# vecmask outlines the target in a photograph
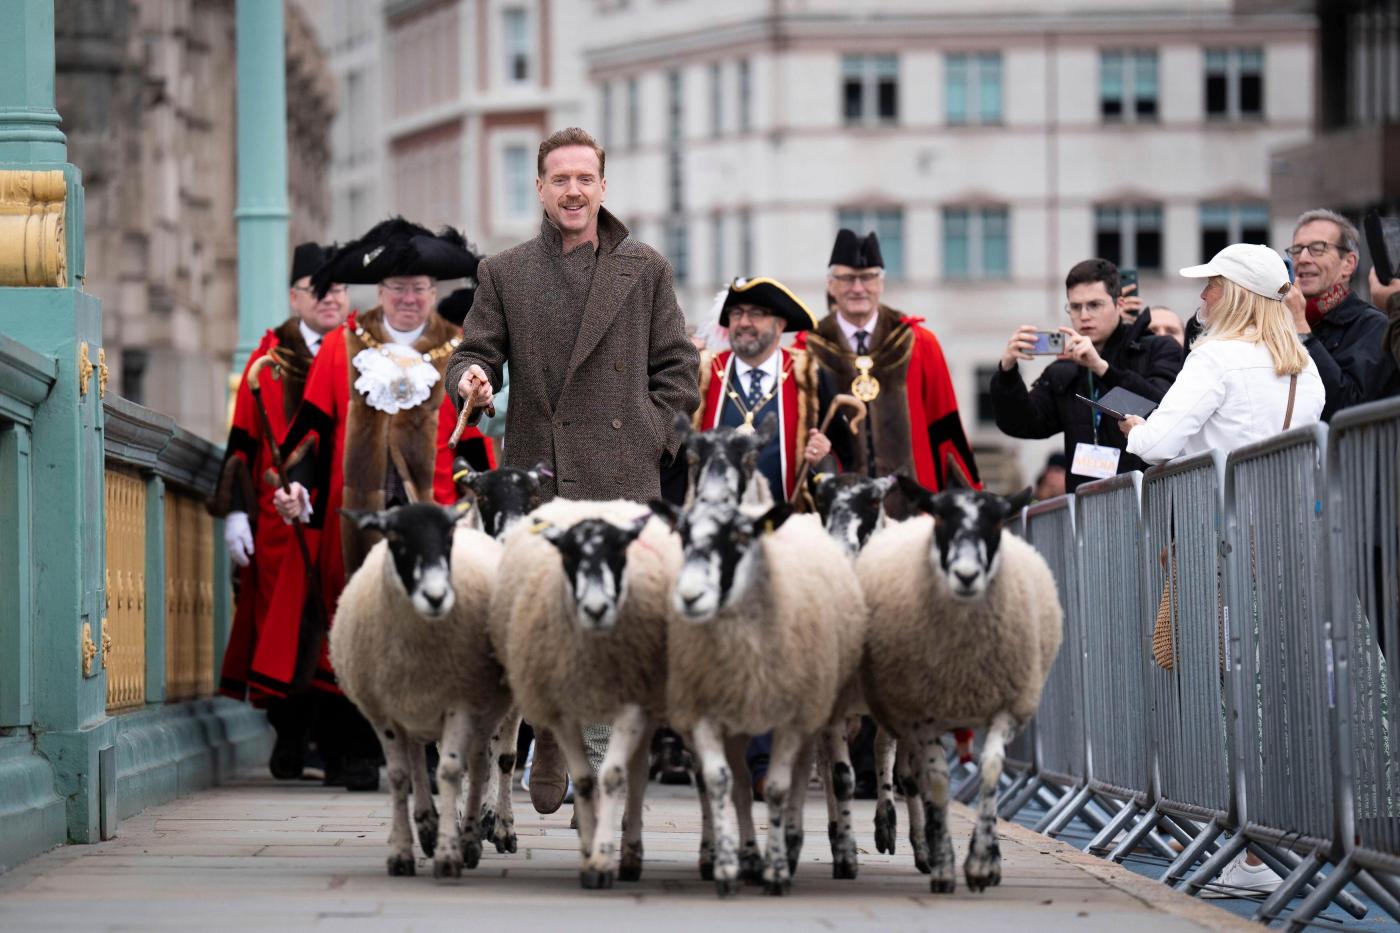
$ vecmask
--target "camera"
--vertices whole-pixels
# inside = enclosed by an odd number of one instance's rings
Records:
[[[1394,279],[1400,276],[1400,218],[1390,217],[1383,217],[1375,211],[1370,211],[1364,219],[1365,236],[1377,278],[1382,285],[1388,285]]]
[[[1065,336],[1062,332],[1036,331],[1036,338],[1034,346],[1028,352],[1032,355],[1058,355],[1063,353]]]

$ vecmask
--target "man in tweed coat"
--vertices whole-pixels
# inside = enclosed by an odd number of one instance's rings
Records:
[[[469,400],[478,417],[501,387],[504,364],[510,367],[511,397],[506,416],[505,465],[529,468],[542,461],[551,465],[555,476],[541,479],[545,498],[647,500],[661,496],[661,470],[674,462],[681,442],[675,431],[676,415],[690,416],[699,403],[697,351],[686,335],[684,318],[674,295],[670,264],[656,251],[630,237],[626,227],[603,208],[605,152],[587,132],[571,127],[551,135],[538,148],[536,188],[545,214],[538,237],[482,261],[477,270],[478,286],[461,342],[448,365],[447,385],[455,388],[458,407]],[[552,813],[563,801],[567,784],[557,741],[543,730],[538,733],[530,784],[532,802],[539,812]],[[610,731],[604,726],[587,726],[583,736],[595,771],[600,765]]]
[[[671,267],[658,252],[630,237],[627,228],[601,206],[605,193],[603,149],[584,130],[572,128],[557,132],[539,146],[536,186],[545,214],[538,237],[484,260],[478,270],[478,288],[462,341],[449,364],[447,383],[481,412],[501,385],[503,364],[510,363],[511,394],[505,434],[505,465],[529,468],[542,461],[552,465],[555,478],[543,481],[545,498],[647,500],[661,495],[660,472],[677,454],[680,441],[674,427],[677,413],[688,417],[698,404],[698,354],[686,335],[684,318],[673,292]]]

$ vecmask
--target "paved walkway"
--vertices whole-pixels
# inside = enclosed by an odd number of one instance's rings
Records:
[[[596,893],[578,888],[576,836],[568,827],[570,807],[542,818],[517,790],[519,853],[505,857],[491,852],[459,882],[436,882],[421,856],[417,878],[389,878],[384,867],[388,796],[332,792],[310,783],[291,785],[251,778],[149,810],[121,824],[119,838],[98,845],[64,847],[25,863],[0,878],[0,931],[100,930],[528,930],[565,928],[662,931],[775,929],[1043,931],[1259,929],[1218,908],[1180,895],[1122,868],[1104,863],[1017,825],[1003,823],[1004,883],[980,896],[961,888],[952,896],[931,896],[925,877],[914,870],[905,839],[896,857],[874,854],[871,838],[873,803],[856,802],[861,861],[858,881],[834,881],[828,874],[824,808],[809,800],[807,843],[791,895],[777,900],[748,887],[736,898],[720,902],[695,870],[700,814],[692,790],[652,785],[647,799],[644,880]],[[969,810],[956,807],[953,826],[960,865],[971,826]]]

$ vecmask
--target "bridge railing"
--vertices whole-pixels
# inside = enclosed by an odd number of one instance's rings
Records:
[[[1079,487],[1078,494],[1029,507],[1023,515],[1025,537],[1045,555],[1060,586],[1067,634],[1034,726],[1040,773],[1059,760],[1074,781],[1042,782],[1060,794],[1038,826],[1054,834],[1079,814],[1100,831],[1088,848],[1120,860],[1143,844],[1173,859],[1162,880],[1196,894],[1247,848],[1283,876],[1283,885],[1259,907],[1256,919],[1272,921],[1300,894],[1305,898],[1288,919],[1298,929],[1331,901],[1359,918],[1367,908],[1344,889],[1352,881],[1383,909],[1400,919],[1400,555],[1400,399],[1346,411],[1333,423],[1296,429],[1223,456],[1216,452]],[[1028,789],[1002,799],[1004,816],[1033,799]],[[1180,854],[1166,848],[1158,829],[1182,841]]]

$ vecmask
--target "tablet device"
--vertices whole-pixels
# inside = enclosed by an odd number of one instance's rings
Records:
[[[1081,401],[1115,420],[1122,420],[1129,415],[1135,415],[1142,418],[1148,417],[1159,405],[1155,402],[1121,387],[1116,387],[1108,392],[1099,400],[1095,401],[1082,395],[1077,396]]]

